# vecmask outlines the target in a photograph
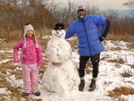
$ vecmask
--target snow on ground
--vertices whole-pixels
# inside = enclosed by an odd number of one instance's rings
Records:
[[[133,47],[134,43],[132,42],[115,41],[111,41],[109,40],[104,43],[106,49],[105,51],[101,53],[101,60],[99,70],[99,74],[97,80],[97,87],[95,91],[90,92],[88,91],[88,87],[90,83],[92,77],[92,73],[88,74],[85,75],[85,79],[86,83],[85,88],[83,92],[75,91],[69,92],[65,95],[59,95],[53,92],[50,92],[43,88],[42,84],[43,84],[41,79],[39,87],[41,92],[41,96],[40,97],[36,97],[32,95],[29,95],[34,98],[42,99],[42,101],[119,101],[118,98],[113,98],[106,95],[108,95],[108,91],[110,91],[116,88],[116,87],[120,87],[124,86],[133,88],[134,90],[134,69],[130,67],[133,65],[134,65],[134,49]],[[15,76],[13,75],[11,75],[9,81],[10,82],[11,82],[13,86],[18,87],[23,85],[23,81],[21,80],[17,80]],[[134,94],[129,94],[131,95],[122,95],[119,97],[125,100],[119,100],[122,101],[134,101]],[[79,54],[78,56],[77,51],[76,49],[73,53],[72,59],[78,64],[79,60]],[[0,88],[0,93],[10,94],[12,92],[7,92],[7,89],[5,88]],[[132,75],[133,76],[127,77],[122,77],[120,74],[123,73],[128,73]],[[6,60],[0,62],[0,63],[8,61],[8,59]],[[109,61],[114,61],[113,60],[117,62],[111,62]],[[92,70],[92,68],[88,67],[88,68]],[[16,70],[19,69],[21,68],[16,68]],[[0,52],[3,52],[1,49]],[[7,69],[7,73],[8,75],[8,71]],[[24,91],[22,90],[21,90],[22,92]]]

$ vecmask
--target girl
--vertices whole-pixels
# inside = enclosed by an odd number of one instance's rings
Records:
[[[42,48],[39,41],[37,40],[36,40],[35,36],[35,32],[33,26],[30,24],[26,24],[26,26],[24,28],[24,38],[19,41],[17,45],[13,48],[13,56],[14,62],[19,62],[18,53],[19,49],[22,48],[23,59],[22,60],[22,72],[23,76],[24,86],[25,94],[24,92],[23,97],[27,97],[28,95],[32,93],[37,96],[40,96],[40,93],[38,89],[38,78],[39,80],[38,76],[39,66],[43,66],[43,65]]]

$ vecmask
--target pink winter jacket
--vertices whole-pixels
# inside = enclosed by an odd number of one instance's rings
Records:
[[[39,41],[37,39],[37,43],[39,46],[37,49],[35,43],[33,41],[33,37],[26,37],[25,40],[27,47],[26,48],[22,47],[24,46],[24,39],[21,39],[18,43],[13,49],[13,58],[14,62],[19,62],[20,60],[18,57],[18,52],[20,48],[22,48],[22,52],[23,56],[22,63],[29,64],[39,63],[38,64],[39,66],[43,66],[43,59],[42,52],[42,48]]]

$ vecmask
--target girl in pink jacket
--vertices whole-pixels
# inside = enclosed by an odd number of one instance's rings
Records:
[[[18,62],[21,60],[18,57],[18,52],[21,47],[23,56],[22,63],[22,72],[23,76],[24,86],[25,94],[24,92],[23,97],[27,97],[28,95],[32,93],[37,96],[40,96],[40,93],[38,89],[38,83],[39,77],[38,79],[39,66],[43,66],[43,59],[42,52],[42,48],[39,41],[37,40],[36,40],[35,36],[35,32],[33,26],[31,24],[27,24],[24,28],[24,38],[19,41],[17,45],[13,48],[13,56],[14,62]]]

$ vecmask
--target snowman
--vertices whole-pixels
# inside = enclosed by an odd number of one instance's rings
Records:
[[[77,91],[80,82],[80,78],[79,77],[76,63],[72,60],[71,61],[72,53],[72,52],[70,44],[65,40],[65,36],[66,32],[64,30],[64,25],[59,23],[57,25],[56,23],[54,30],[52,32],[52,38],[48,41],[46,53],[49,60],[48,65],[48,67],[44,73],[42,80],[43,80],[43,87],[48,90],[56,93],[61,94],[67,93],[71,91]]]

